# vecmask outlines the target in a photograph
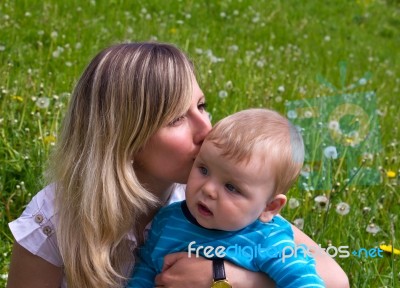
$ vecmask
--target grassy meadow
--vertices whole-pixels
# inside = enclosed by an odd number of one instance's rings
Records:
[[[205,1],[179,0],[96,1],[2,0],[0,4],[0,244],[0,287],[5,286],[13,239],[7,224],[20,215],[31,198],[46,184],[42,176],[49,153],[57,140],[57,134],[74,84],[92,57],[101,49],[117,42],[154,40],[173,43],[188,53],[197,68],[198,80],[207,98],[213,123],[232,112],[251,107],[267,107],[277,110],[288,117],[303,133],[308,148],[306,163],[297,184],[288,194],[289,202],[281,214],[302,229],[331,254],[335,254],[335,247],[347,246],[348,257],[334,257],[347,273],[352,287],[400,287],[400,254],[377,251],[382,243],[400,249],[400,230],[398,223],[400,212],[399,165],[400,80],[400,2],[396,0],[279,1],[275,0],[239,0]]]

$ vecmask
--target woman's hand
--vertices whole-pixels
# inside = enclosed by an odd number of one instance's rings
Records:
[[[211,261],[201,257],[197,258],[192,254],[189,259],[187,252],[168,254],[164,259],[164,263],[162,273],[155,278],[156,287],[175,288],[187,287],[189,286],[199,288],[210,288],[213,281],[212,274],[212,263]],[[276,287],[273,283],[265,274],[252,272],[237,266],[225,260],[225,266],[227,278],[233,287],[238,288],[243,288]]]

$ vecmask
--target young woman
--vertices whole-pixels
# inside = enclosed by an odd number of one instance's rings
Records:
[[[197,83],[191,63],[183,53],[172,45],[157,43],[131,43],[112,46],[100,52],[90,63],[76,85],[49,171],[51,184],[35,196],[19,219],[9,223],[16,241],[14,245],[7,287],[68,287],[93,287],[123,287],[134,263],[133,250],[144,241],[146,227],[161,206],[183,198],[182,184],[186,183],[191,167],[203,141],[211,126],[205,107],[205,98]],[[165,259],[165,271],[157,277],[156,282],[159,287],[186,287],[189,281],[193,287],[209,287],[212,279],[211,262],[205,259],[188,258],[186,253],[169,254]],[[346,287],[348,278],[341,269],[328,255],[317,256],[317,270],[329,287]],[[227,276],[234,287],[265,287],[271,282],[261,274],[247,271],[226,262]],[[317,245],[303,233],[295,228],[295,241],[312,246]]]

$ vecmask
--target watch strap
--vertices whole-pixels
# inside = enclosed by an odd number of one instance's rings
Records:
[[[217,258],[212,260],[213,262],[213,275],[214,281],[225,280],[226,278],[225,272],[224,261],[222,258]]]

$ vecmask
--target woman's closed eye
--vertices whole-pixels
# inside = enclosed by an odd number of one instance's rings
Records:
[[[175,119],[168,124],[168,126],[173,126],[171,127],[177,126],[184,120],[186,116],[185,115],[181,115],[183,116],[180,116]]]
[[[199,106],[197,106],[199,111],[204,112],[207,110],[208,104],[206,102],[202,102],[197,105]]]

